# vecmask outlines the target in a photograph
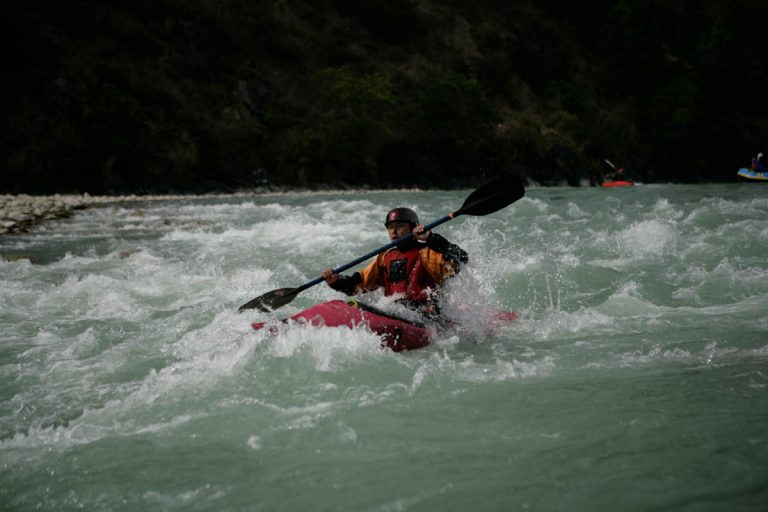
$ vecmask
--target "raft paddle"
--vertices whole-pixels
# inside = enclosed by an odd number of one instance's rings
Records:
[[[492,181],[480,187],[468,196],[460,209],[445,216],[425,226],[426,232],[461,215],[484,216],[495,212],[507,206],[523,197],[525,193],[522,179],[516,176],[509,176]],[[301,292],[324,281],[323,277],[318,277],[296,288],[284,288],[273,290],[251,300],[238,308],[239,312],[250,309],[258,309],[264,312],[273,311],[291,302]],[[340,273],[366,260],[406,241],[415,236],[411,233],[332,270],[336,273]]]

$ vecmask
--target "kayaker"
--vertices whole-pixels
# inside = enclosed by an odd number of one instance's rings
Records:
[[[631,181],[625,174],[624,167],[620,167],[613,176],[612,179],[614,181]]]
[[[385,296],[400,295],[398,301],[409,307],[417,310],[426,316],[433,316],[439,313],[435,293],[444,282],[458,272],[461,264],[467,263],[468,257],[466,252],[440,235],[427,231],[424,225],[420,223],[416,212],[409,208],[399,207],[390,211],[385,218],[385,223],[389,240],[394,241],[413,232],[414,238],[379,255],[368,267],[349,276],[337,274],[330,268],[325,270],[322,276],[331,288],[349,295],[376,290],[383,286]]]
[[[765,172],[765,168],[763,164],[762,163],[762,159],[763,155],[760,151],[752,160],[752,165],[751,167],[752,171],[759,172]]]

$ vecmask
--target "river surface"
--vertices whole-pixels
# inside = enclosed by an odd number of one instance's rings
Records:
[[[286,317],[319,302],[342,297],[323,284],[309,289],[275,313],[237,312],[238,305],[272,289],[297,286],[387,243],[382,221],[389,207],[409,206],[427,223],[458,209],[470,191],[409,191],[276,194],[226,198],[125,203],[81,211],[69,219],[41,224],[28,234],[0,237],[0,497],[0,510],[225,511],[599,511],[751,511],[768,509],[768,185],[642,185],[627,189],[530,188],[524,198],[489,217],[460,217],[435,229],[468,251],[471,262],[447,286],[444,307],[467,326],[421,350],[397,353],[380,348],[377,337],[364,329],[291,326],[274,333],[252,331],[248,323]],[[519,320],[489,334],[478,322],[489,309],[515,309]],[[377,291],[366,300],[382,303]]]

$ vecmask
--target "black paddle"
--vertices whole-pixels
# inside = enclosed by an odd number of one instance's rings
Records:
[[[455,218],[461,215],[484,216],[495,212],[507,206],[523,197],[525,193],[522,178],[511,176],[492,181],[480,187],[468,196],[460,209],[424,227],[426,231]],[[267,312],[277,309],[291,302],[301,292],[324,281],[323,277],[318,277],[296,288],[283,288],[274,290],[255,298],[239,307],[238,312],[250,309],[257,309]],[[414,237],[413,232],[333,270],[334,273],[340,273],[370,258],[402,243]]]

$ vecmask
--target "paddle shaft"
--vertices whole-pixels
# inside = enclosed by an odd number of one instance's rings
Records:
[[[372,257],[411,239],[416,235],[410,233],[402,237],[389,243],[354,260],[333,269],[334,273],[338,274],[358,264],[367,260]],[[425,231],[429,231],[434,228],[459,216],[462,213],[459,211],[445,216],[425,226]],[[320,276],[302,285],[295,289],[295,293],[297,294],[324,281],[324,277]]]

